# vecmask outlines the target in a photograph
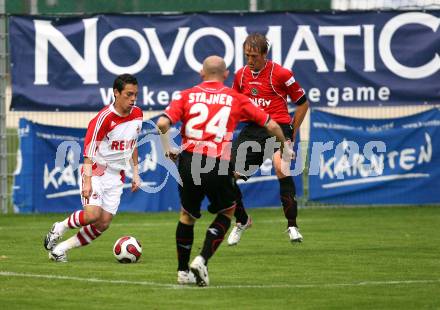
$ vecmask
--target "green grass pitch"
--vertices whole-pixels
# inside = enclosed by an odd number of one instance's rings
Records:
[[[254,226],[246,232],[240,244],[230,248],[224,242],[209,264],[211,286],[204,288],[176,285],[176,254],[174,237],[178,213],[134,214],[118,214],[107,232],[89,246],[70,251],[68,264],[50,262],[42,244],[43,238],[54,221],[62,219],[63,214],[37,215],[0,215],[0,309],[261,309],[440,309],[440,207],[390,207],[375,208],[300,209],[299,223],[304,237],[303,244],[290,244],[285,233],[285,222],[280,208],[250,210],[254,220]],[[143,245],[143,255],[140,262],[135,264],[118,264],[112,254],[113,242],[122,235],[134,235]],[[213,217],[205,212],[196,226],[192,257],[198,254],[206,229]]]

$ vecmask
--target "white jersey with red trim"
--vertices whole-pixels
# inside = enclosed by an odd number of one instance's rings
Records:
[[[91,159],[95,164],[93,170],[93,175],[99,175],[103,172],[102,168],[117,172],[125,170],[129,167],[129,162],[132,156],[133,150],[136,145],[138,136],[142,128],[143,112],[139,107],[133,107],[129,115],[124,117],[117,112],[112,104],[102,109],[89,123],[84,143],[84,150],[83,155]]]

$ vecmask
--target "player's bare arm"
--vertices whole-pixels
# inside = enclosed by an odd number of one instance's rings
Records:
[[[294,142],[298,131],[307,113],[309,106],[309,104],[307,100],[305,102],[300,105],[297,105],[292,122],[293,131],[293,135],[292,140]]]
[[[162,116],[158,119],[157,124],[159,131],[162,146],[164,150],[165,154],[165,156],[169,158],[174,161],[176,161],[178,157],[178,153],[176,150],[172,150],[170,146],[170,140],[169,136],[168,131],[171,126],[171,122],[170,119],[164,116]]]
[[[91,179],[92,175],[92,167],[93,163],[91,159],[87,157],[84,157],[83,172],[83,183],[81,195],[85,198],[88,199],[91,195],[93,190],[92,187]]]
[[[270,119],[265,125],[267,132],[271,135],[276,137],[277,141],[281,143],[280,148],[280,154],[283,158],[290,159],[288,160],[294,159],[295,155],[290,145],[290,142],[285,139],[283,132],[280,126],[274,121]]]
[[[134,192],[138,190],[140,188],[141,184],[141,180],[139,174],[138,152],[138,150],[137,145],[133,151],[131,160],[132,170],[133,174],[131,191]]]

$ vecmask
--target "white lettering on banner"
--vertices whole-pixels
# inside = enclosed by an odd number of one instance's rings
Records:
[[[317,88],[311,88],[309,89],[307,98],[312,102],[319,102],[326,99],[326,105],[333,107],[338,106],[341,101],[347,103],[355,101],[370,102],[374,102],[378,99],[381,101],[385,101],[389,100],[390,93],[390,89],[384,86],[376,90],[374,87],[365,87],[361,86],[356,88],[346,87],[342,88],[332,87],[328,88],[325,93],[325,99],[321,99],[321,91]]]
[[[179,59],[183,55],[187,65],[197,73],[202,65],[196,57],[195,52],[197,42],[205,37],[215,37],[223,44],[225,52],[223,56],[228,67],[235,60],[235,71],[243,65],[243,51],[242,44],[248,33],[246,27],[241,26],[233,27],[233,39],[223,30],[216,27],[204,27],[197,29],[192,29],[185,27],[178,28],[176,36],[168,56],[165,54],[164,43],[160,39],[155,28],[144,28],[142,33],[133,29],[123,28],[114,30],[106,34],[101,42],[97,42],[97,26],[98,18],[82,19],[84,26],[84,42],[83,57],[79,52],[64,35],[47,20],[34,20],[35,32],[35,76],[34,85],[49,85],[48,75],[49,57],[49,42],[66,61],[86,84],[98,84],[98,57],[105,69],[109,72],[116,74],[126,72],[134,74],[141,72],[147,67],[150,60],[150,47],[163,76],[173,75]],[[375,35],[375,25],[318,26],[315,35],[310,25],[299,25],[293,37],[292,42],[283,42],[290,45],[283,63],[282,54],[282,26],[276,25],[268,25],[267,37],[271,44],[271,55],[273,60],[288,68],[292,68],[296,61],[313,61],[317,72],[330,72],[328,66],[324,58],[317,40],[324,36],[333,36],[334,50],[334,65],[333,72],[346,72],[345,45],[345,37],[360,36],[360,45],[363,39],[364,67],[365,72],[376,72],[375,45],[375,37],[379,37],[377,45],[381,59],[387,68],[396,75],[408,79],[422,79],[434,74],[440,70],[440,56],[436,52],[428,63],[417,67],[410,67],[401,63],[394,57],[391,44],[392,38],[397,31],[408,24],[420,24],[429,28],[435,33],[439,27],[440,22],[439,18],[431,14],[419,12],[409,12],[397,15],[385,23],[379,34]],[[136,61],[132,64],[125,66],[117,65],[111,58],[109,51],[111,44],[119,38],[131,39],[136,43],[140,52]]]
[[[116,75],[122,74],[124,73],[135,74],[141,71],[145,68],[148,63],[149,59],[149,49],[147,43],[143,37],[140,33],[132,29],[122,28],[113,31],[107,34],[102,40],[99,49],[99,54],[101,61],[102,65],[110,72]],[[133,64],[129,66],[120,66],[115,64],[110,58],[109,51],[111,43],[115,40],[121,37],[126,37],[130,38],[135,41],[140,49],[140,55],[137,61]]]
[[[100,92],[103,104],[105,105],[109,105],[110,104],[114,101],[114,97],[113,90],[112,88],[100,88]]]
[[[58,146],[56,156],[55,166],[53,170],[49,171],[47,164],[45,162],[44,169],[44,189],[47,189],[50,183],[56,189],[64,184],[72,186],[78,186],[81,182],[81,173],[80,173],[82,165],[79,164],[79,160],[81,149],[80,145],[75,141],[65,141]],[[67,166],[63,166],[66,161],[68,164]],[[56,179],[55,177],[59,172],[60,174]]]
[[[81,176],[80,172],[81,170],[81,166],[77,169],[72,166],[74,165],[69,165],[62,169],[59,167],[53,167],[55,168],[49,171],[47,163],[45,163],[44,168],[44,188],[45,190],[51,185],[56,189],[65,184],[71,186],[77,187],[81,182]]]
[[[430,135],[425,132],[425,144],[422,144],[418,149],[414,148],[405,148],[400,151],[394,150],[386,153],[385,143],[381,141],[372,141],[364,145],[363,154],[359,154],[359,148],[355,142],[344,140],[336,146],[335,155],[326,160],[323,155],[322,145],[319,146],[318,153],[313,157],[319,156],[319,175],[320,179],[328,178],[331,179],[343,179],[347,177],[353,177],[368,178],[382,176],[386,165],[392,170],[411,171],[416,165],[420,165],[431,162],[432,156],[432,144]],[[317,172],[310,167],[310,175]],[[334,149],[326,147],[324,151]],[[373,148],[376,148],[377,152],[373,152]],[[313,145],[312,154],[315,147]],[[369,160],[369,164],[364,163]],[[390,178],[391,181],[396,178]],[[335,186],[326,186],[329,187],[337,187]],[[423,177],[427,177],[425,173]],[[345,183],[349,185],[352,183]]]
[[[334,51],[335,59],[334,72],[346,72],[345,65],[345,60],[344,37],[349,35],[353,36],[360,36],[360,26],[320,26],[319,29],[319,36],[334,36]]]
[[[416,12],[411,12],[409,13],[401,14],[393,18],[384,25],[379,38],[379,52],[384,63],[392,72],[401,77],[409,79],[419,79],[427,77],[437,72],[440,68],[440,57],[438,53],[436,53],[430,62],[418,67],[408,67],[398,62],[394,57],[391,50],[391,41],[394,34],[401,27],[408,24],[419,24],[424,25],[430,28],[435,32],[438,28],[440,24],[440,19],[437,17],[426,13]]]
[[[166,56],[163,47],[158,38],[155,28],[145,28],[143,29],[147,37],[149,42],[152,47],[152,51],[154,55],[161,70],[162,75],[174,75],[174,69],[178,60],[179,54],[183,47],[186,38],[189,32],[190,28],[186,27],[182,27],[178,29],[178,33],[175,40],[168,58]]]
[[[143,105],[155,105],[155,103],[153,99],[152,98],[154,91],[149,91],[148,86],[144,86],[143,88],[142,86],[143,101]]]
[[[375,25],[363,25],[364,33],[364,72],[375,72],[374,51],[375,44],[374,41],[374,29]]]
[[[221,40],[224,45],[225,49],[225,54],[223,57],[226,64],[226,68],[230,66],[234,59],[234,45],[232,41],[229,37],[226,32],[218,28],[212,27],[203,27],[205,28],[200,28],[193,32],[188,38],[185,45],[184,52],[185,58],[188,64],[194,71],[198,72],[202,69],[202,64],[197,60],[194,54],[194,48],[197,41],[201,38],[205,36],[214,36]]]
[[[83,19],[85,29],[84,40],[84,58],[82,58],[74,47],[59,30],[52,26],[50,21],[44,20],[34,20],[35,34],[35,76],[34,85],[48,85],[48,46],[50,42],[72,67],[82,79],[84,84],[98,84],[97,63],[97,24],[98,18],[91,18],[89,19]]]
[[[329,72],[328,68],[321,53],[317,43],[309,26],[300,25],[295,36],[287,55],[283,66],[287,68],[292,68],[296,60],[313,60],[317,68],[317,72]],[[307,47],[307,50],[299,50],[303,43],[305,43]]]
[[[242,44],[237,43],[240,42],[244,42],[248,34],[246,27],[233,27],[234,31],[235,44],[234,45],[234,50],[235,68],[235,72],[239,70],[243,65],[243,48]]]
[[[160,105],[167,106],[171,100],[179,99],[178,98],[180,95],[180,91],[175,91],[170,94],[169,92],[162,90],[157,92],[157,94],[155,97],[156,91],[150,91],[148,86],[142,86],[142,97],[143,101],[139,100],[144,106],[155,106],[156,102]],[[112,103],[114,99],[113,94],[113,88],[99,88],[100,94],[103,105],[107,105]]]
[[[58,167],[56,167],[51,171],[50,172],[46,163],[44,166],[44,189],[47,189],[50,183],[56,189],[58,189],[58,185],[56,179],[55,180],[55,176],[61,169]]]

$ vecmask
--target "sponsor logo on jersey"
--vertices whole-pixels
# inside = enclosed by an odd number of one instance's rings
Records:
[[[289,86],[295,83],[295,78],[292,76],[292,77],[284,83],[286,84],[284,85]]]
[[[136,144],[136,139],[132,139],[130,140],[115,140],[111,141],[111,147],[110,145],[111,150],[117,150],[121,151],[133,149]]]
[[[255,88],[251,88],[251,94],[254,96],[258,95],[258,90]]]
[[[266,100],[263,98],[250,98],[252,102],[256,105],[263,107],[268,107],[270,105],[271,101],[272,100]]]

